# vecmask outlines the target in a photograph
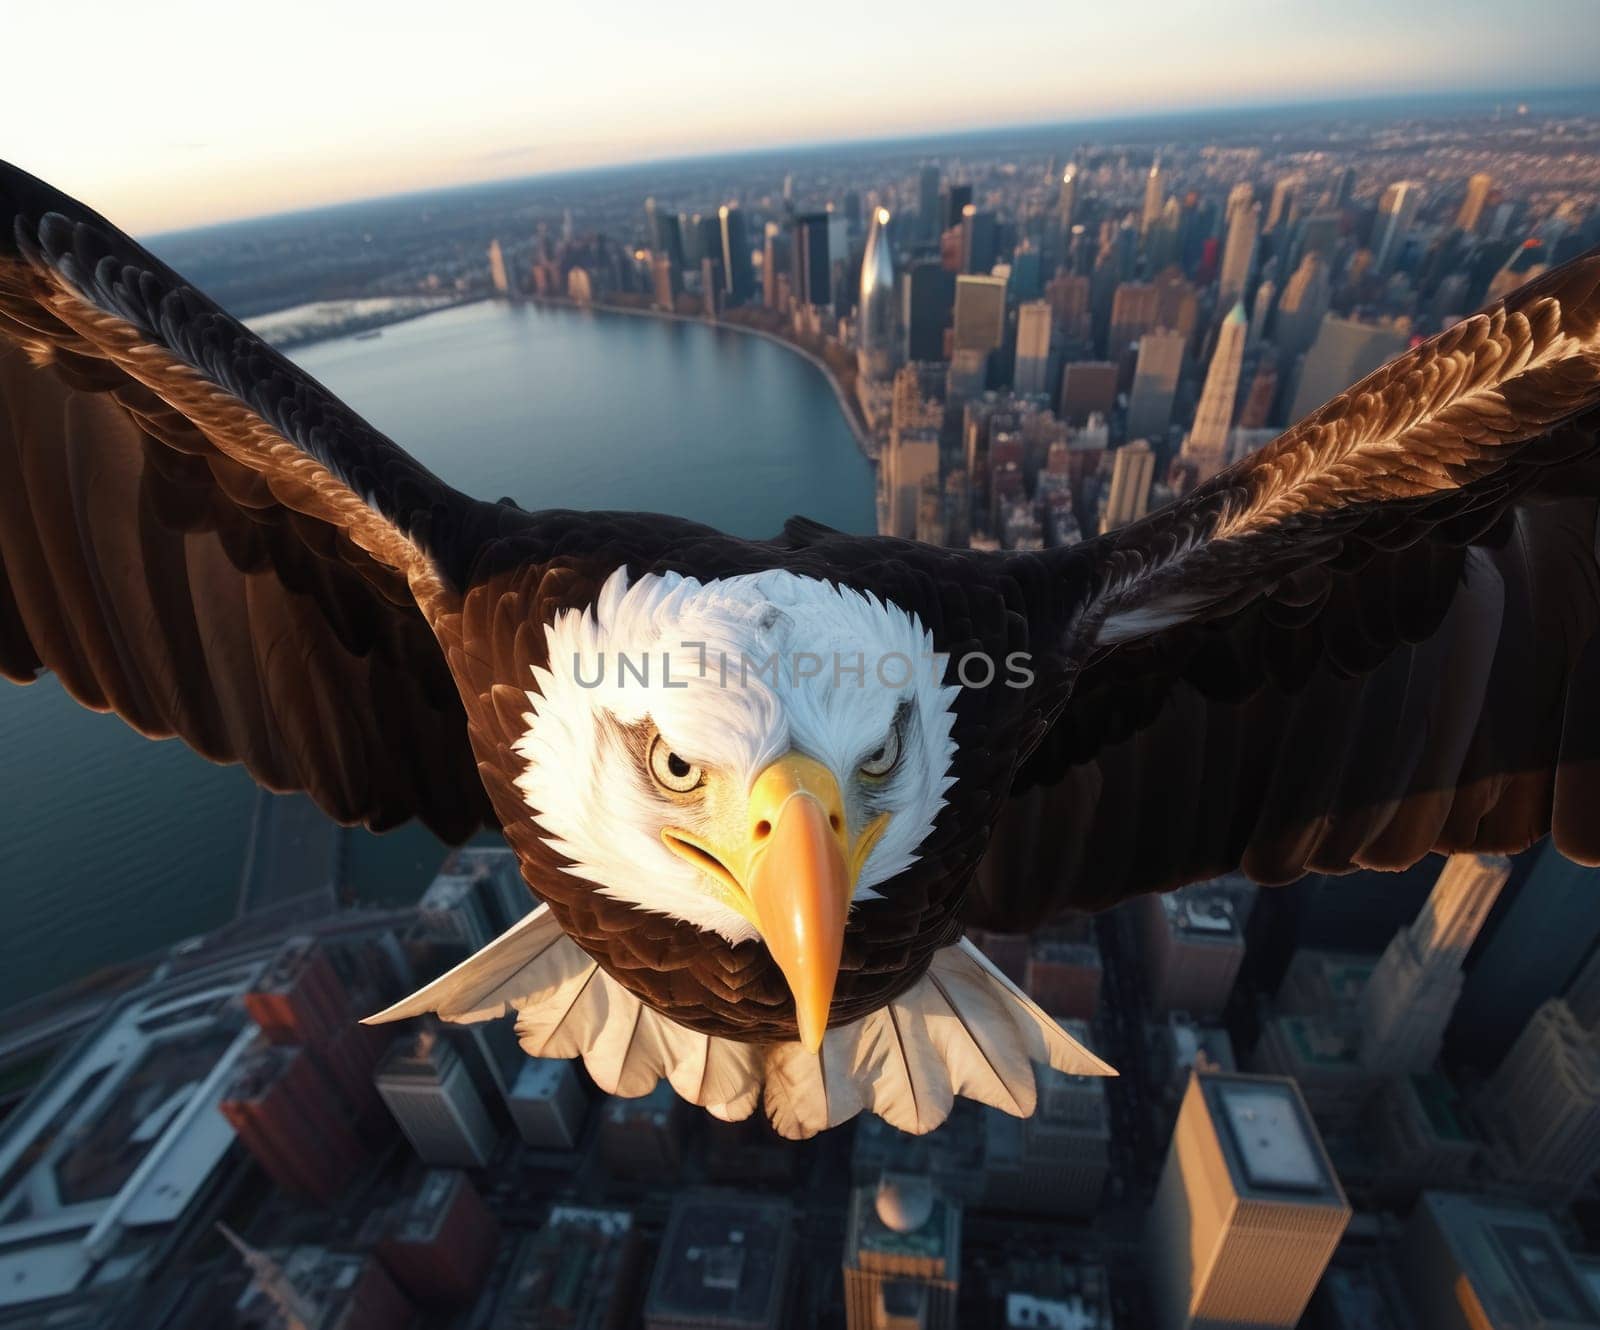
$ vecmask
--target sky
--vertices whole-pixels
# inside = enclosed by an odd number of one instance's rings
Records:
[[[0,153],[140,234],[424,188],[703,153],[1185,109],[1435,92],[1564,89],[1600,83],[1600,0],[1017,0],[990,7],[970,0],[820,0],[680,3],[581,0],[468,3],[350,0],[290,0],[232,6],[206,0],[135,5],[79,0],[67,10],[39,3],[12,5],[0,26],[7,51],[0,86]]]

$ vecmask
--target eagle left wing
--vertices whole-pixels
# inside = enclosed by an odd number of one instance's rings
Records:
[[[240,762],[269,789],[306,791],[335,819],[383,829],[415,816],[452,841],[493,820],[469,745],[463,707],[441,647],[469,560],[503,526],[527,515],[466,498],[437,478],[105,219],[29,175],[0,162],[0,675],[23,684],[51,670],[80,704],[116,713],[148,737],[177,736],[214,762]]]
[[[969,918],[992,928],[1028,928],[1064,908],[1100,909],[1128,897],[1241,868],[1262,883],[1286,882],[1306,872],[1405,867],[1430,851],[1517,851],[1551,830],[1559,850],[1581,862],[1600,863],[1600,374],[1600,253],[1587,254],[1401,356],[1175,505],[1057,557],[1074,579],[1093,569],[1061,638],[1077,665],[1070,697],[1047,703],[1055,723],[1022,769],[995,836],[996,856],[1027,857],[1027,874],[993,863],[970,899]]]

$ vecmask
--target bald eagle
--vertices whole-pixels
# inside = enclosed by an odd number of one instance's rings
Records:
[[[497,825],[541,904],[480,954],[377,1018],[484,1019],[511,1011],[532,1054],[583,1058],[603,1089],[637,1096],[661,1080],[726,1119],[764,1109],[781,1132],[798,1138],[869,1109],[914,1132],[942,1122],[958,1093],[1025,1116],[1035,1105],[1034,1062],[1081,1074],[1109,1072],[962,938],[966,926],[1017,930],[1239,868],[1266,885],[1315,872],[1403,868],[1433,850],[1517,851],[1549,832],[1567,856],[1600,863],[1600,458],[1600,254],[1581,257],[1418,346],[1168,508],[1073,548],[994,554],[843,534],[797,519],[772,540],[746,541],[660,514],[525,510],[456,493],[102,217],[19,170],[0,166],[0,672],[21,683],[52,670],[78,701],[247,770],[271,790],[305,790],[332,818],[381,830],[417,817],[449,841]]]

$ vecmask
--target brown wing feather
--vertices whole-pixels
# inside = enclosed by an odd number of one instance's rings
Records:
[[[1084,601],[1072,640],[1082,666],[1056,724],[1020,774],[1010,821],[1043,813],[1046,830],[1024,870],[983,874],[970,914],[986,926],[1029,926],[1063,907],[1092,908],[1239,868],[1266,883],[1363,866],[1400,869],[1434,849],[1517,851],[1552,829],[1559,849],[1582,862],[1600,861],[1600,567],[1596,561],[1600,432],[1600,255],[1585,256],[1401,357],[1178,504],[1074,553],[1098,561],[1098,590]]]

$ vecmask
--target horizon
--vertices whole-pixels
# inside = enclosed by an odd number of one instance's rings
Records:
[[[826,0],[794,31],[771,16],[714,6],[666,32],[626,7],[609,22],[573,10],[534,16],[494,2],[444,28],[421,6],[353,6],[322,14],[304,2],[284,8],[246,44],[219,49],[197,0],[181,0],[112,42],[75,46],[70,91],[47,54],[60,40],[46,14],[27,10],[12,25],[17,50],[47,53],[12,68],[0,99],[11,111],[3,156],[146,236],[389,197],[693,159],[1136,119],[1401,99],[1523,97],[1594,90],[1600,42],[1588,0],[1545,0],[1536,23],[1485,0],[1425,0],[1402,16],[1374,0],[1351,0],[1285,16],[1267,0],[1217,0],[1200,24],[1181,0],[1160,0],[1137,26],[1119,14],[1024,3],[987,43],[926,7],[860,11]],[[460,59],[460,34],[492,41],[492,58]],[[135,97],[125,93],[129,69],[146,71]],[[87,24],[116,14],[89,0]]]

